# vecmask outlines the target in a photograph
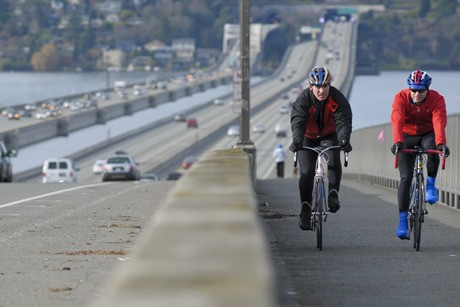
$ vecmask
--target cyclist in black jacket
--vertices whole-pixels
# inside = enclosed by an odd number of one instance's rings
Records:
[[[310,230],[311,200],[317,153],[310,151],[299,151],[303,146],[314,147],[325,143],[329,146],[339,145],[347,152],[353,150],[350,141],[352,129],[352,111],[349,103],[345,96],[336,88],[330,85],[333,78],[326,67],[314,67],[309,73],[309,86],[300,93],[293,105],[291,112],[291,126],[293,141],[289,149],[294,152],[298,152],[297,157],[300,170],[299,187],[302,207],[300,215],[299,227],[303,230]],[[328,201],[329,211],[333,213],[337,212],[341,206],[338,197],[342,173],[342,169],[339,151],[331,151],[328,166],[328,176],[329,186]]]

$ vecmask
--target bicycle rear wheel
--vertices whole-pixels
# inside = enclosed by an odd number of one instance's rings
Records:
[[[423,220],[423,216],[424,212],[423,213],[424,195],[424,191],[423,187],[424,183],[423,181],[424,179],[422,174],[418,174],[416,180],[417,190],[416,188],[417,194],[417,200],[415,204],[415,214],[414,218],[415,222],[414,229],[414,247],[418,252],[420,248],[421,236],[421,229]]]

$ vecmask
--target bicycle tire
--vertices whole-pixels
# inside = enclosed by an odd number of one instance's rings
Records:
[[[414,210],[416,199],[415,193],[416,189],[415,190],[416,187],[415,182],[413,182],[411,188],[410,195],[410,199],[409,218],[409,236],[410,238],[412,233],[412,237],[414,237],[413,232],[414,234],[415,218],[415,210]],[[414,241],[414,249],[415,247],[415,239]]]
[[[317,226],[316,230],[317,240],[317,247],[321,252],[323,248],[323,221],[324,215],[323,215],[326,209],[325,202],[325,194],[324,181],[321,177],[318,182],[317,189],[318,201],[316,213]]]
[[[415,218],[414,241],[414,246],[417,252],[420,248],[421,236],[421,230],[423,219],[423,205],[424,201],[423,188],[423,181],[424,179],[422,174],[417,174],[417,183],[416,183],[418,187],[417,190],[417,201],[415,205]]]

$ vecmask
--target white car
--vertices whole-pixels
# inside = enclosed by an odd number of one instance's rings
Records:
[[[278,123],[275,127],[275,133],[277,138],[286,137],[288,136],[289,128],[288,124],[280,123]]]
[[[107,158],[105,163],[103,167],[102,176],[102,181],[117,180],[119,179],[124,180],[139,180],[141,176],[140,171],[138,165],[130,155],[116,154]]]
[[[255,124],[252,128],[252,131],[255,133],[265,133],[266,130],[264,125],[260,123]]]
[[[223,100],[222,100],[218,98],[216,98],[215,100],[214,98],[213,104],[215,105],[219,105],[219,106],[224,104]]]
[[[77,182],[77,171],[80,170],[75,167],[73,162],[71,159],[61,158],[59,159],[55,158],[53,159],[49,159],[44,162],[42,170],[42,183],[73,183]]]
[[[101,174],[103,169],[104,163],[105,165],[105,160],[99,160],[95,161],[95,162],[93,166],[93,173],[96,174]]]
[[[235,126],[230,126],[227,131],[227,136],[239,136],[240,132],[240,127],[237,125],[233,125]]]
[[[282,114],[285,114],[289,113],[290,109],[289,105],[283,105],[279,108],[279,112]]]

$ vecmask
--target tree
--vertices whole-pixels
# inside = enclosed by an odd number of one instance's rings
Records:
[[[10,1],[8,0],[0,0],[0,28],[2,28],[2,27],[10,16],[12,8],[11,9]]]
[[[420,3],[419,16],[423,18],[424,16],[425,18],[431,9],[431,1],[429,0],[420,0]]]
[[[73,12],[70,17],[68,25],[65,33],[65,37],[68,41],[72,43],[74,47],[74,60],[78,59],[79,56],[81,52],[80,47],[81,45],[80,40],[84,29],[82,25],[81,19],[81,15],[77,12]]]
[[[47,44],[42,46],[42,47],[39,51],[34,53],[31,59],[31,65],[35,71],[54,71],[58,69],[60,61],[59,59],[59,55],[57,51],[55,45]]]

